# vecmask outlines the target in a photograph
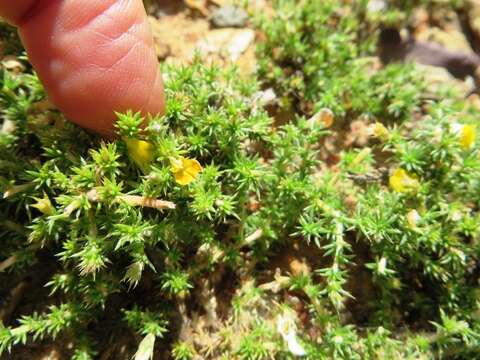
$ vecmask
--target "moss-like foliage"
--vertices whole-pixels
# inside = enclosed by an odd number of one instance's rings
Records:
[[[378,70],[376,59],[371,57],[375,53],[376,23],[381,23],[384,18],[372,20],[367,11],[368,0],[351,3],[339,1],[304,1],[300,7],[295,1],[276,1],[277,5],[281,10],[278,16],[271,18],[262,18],[258,21],[268,40],[259,45],[259,76],[267,85],[271,85],[282,98],[282,106],[292,106],[303,113],[310,114],[324,107],[331,109],[338,117],[347,119],[362,115],[388,120],[402,121],[408,117],[418,104],[421,84],[413,70],[406,66],[392,65]]]
[[[182,359],[289,359],[301,354],[310,359],[398,359],[475,358],[479,351],[478,295],[480,168],[475,122],[480,114],[475,105],[454,97],[437,102],[421,99],[425,86],[412,65],[372,66],[373,40],[365,34],[375,29],[375,21],[367,19],[366,2],[306,1],[277,1],[274,18],[259,20],[266,36],[259,48],[259,79],[241,77],[235,70],[204,65],[198,58],[191,66],[164,66],[167,114],[150,120],[147,129],[140,130],[143,120],[137,113],[118,114],[118,139],[105,142],[65,121],[48,103],[36,75],[2,69],[0,84],[1,127],[0,138],[0,292],[6,295],[27,277],[47,291],[30,288],[32,304],[0,326],[0,353],[19,352],[24,344],[61,338],[70,359],[98,359],[108,349],[115,355],[116,340],[129,344],[129,356]],[[335,162],[324,161],[325,140],[334,135],[337,125],[360,119],[369,127],[369,136],[362,147],[345,146]],[[272,86],[285,104],[291,104],[297,114],[281,125],[265,111],[266,86]],[[325,119],[333,114],[335,126]]]

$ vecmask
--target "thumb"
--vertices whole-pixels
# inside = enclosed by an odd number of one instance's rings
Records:
[[[131,110],[153,115],[163,112],[164,106],[162,81],[145,10],[141,0],[104,0],[100,1],[80,0],[0,0],[0,15],[19,27],[19,33],[31,61],[53,102],[63,111],[67,118],[81,126],[104,135],[111,135],[113,131],[113,124],[116,118],[114,112]]]

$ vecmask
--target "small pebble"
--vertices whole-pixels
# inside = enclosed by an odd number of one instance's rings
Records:
[[[225,5],[215,10],[212,14],[211,20],[214,26],[221,28],[228,27],[245,27],[248,20],[248,14],[242,9],[238,7],[231,5]]]
[[[367,10],[371,13],[379,13],[387,10],[388,6],[387,7],[387,2],[384,0],[372,0],[368,2]]]

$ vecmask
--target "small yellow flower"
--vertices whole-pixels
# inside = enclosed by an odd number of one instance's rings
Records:
[[[371,126],[371,135],[381,140],[385,141],[389,139],[390,135],[390,134],[388,130],[382,123],[378,122],[377,122]]]
[[[464,125],[461,130],[459,134],[460,140],[460,144],[463,149],[468,150],[472,149],[475,143],[476,133],[476,126],[474,125]]]
[[[37,209],[41,212],[46,215],[53,215],[55,211],[55,210],[49,198],[45,193],[43,198],[39,198],[35,197],[33,198],[37,201],[36,203],[31,205],[31,207],[33,207]]]
[[[415,229],[417,229],[417,225],[421,218],[417,210],[413,209],[414,210],[410,210],[407,214],[407,222],[409,226],[412,230]]]
[[[418,180],[415,175],[410,174],[403,169],[397,168],[389,178],[389,184],[392,189],[397,192],[408,192],[416,190],[419,188],[420,184]]]
[[[146,141],[142,140],[134,139],[125,139],[125,141],[129,155],[139,168],[145,170],[150,163],[154,160],[154,146],[150,143]]]
[[[187,185],[196,179],[197,175],[202,171],[202,167],[197,160],[193,159],[184,158],[183,156],[178,158],[170,160],[171,164],[171,170],[175,177],[177,183],[183,186]]]

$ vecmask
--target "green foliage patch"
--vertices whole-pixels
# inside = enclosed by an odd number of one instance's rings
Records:
[[[118,114],[118,139],[105,142],[76,128],[45,102],[45,95],[35,74],[2,69],[0,76],[0,106],[2,110],[0,141],[0,240],[0,292],[6,294],[27,275],[41,278],[46,291],[37,290],[32,312],[19,314],[0,327],[0,353],[17,352],[27,343],[60,339],[71,345],[66,350],[72,359],[95,359],[111,344],[102,340],[112,334],[128,334],[135,359],[168,356],[174,359],[290,359],[300,355],[310,359],[402,359],[475,358],[479,353],[479,250],[480,162],[475,123],[480,113],[471,103],[454,97],[435,102],[421,97],[426,86],[412,64],[374,65],[373,50],[375,22],[367,17],[366,2],[306,1],[276,1],[276,17],[258,20],[266,38],[259,47],[259,79],[240,76],[234,68],[222,69],[196,60],[191,66],[164,66],[167,114],[150,120],[147,129],[141,130],[142,118],[137,113]],[[364,146],[349,145],[339,150],[337,162],[324,161],[325,141],[361,118],[370,132]],[[273,87],[281,100],[279,106],[293,107],[295,115],[282,125],[264,110],[265,87]],[[334,116],[334,128],[314,115],[327,108]]]

